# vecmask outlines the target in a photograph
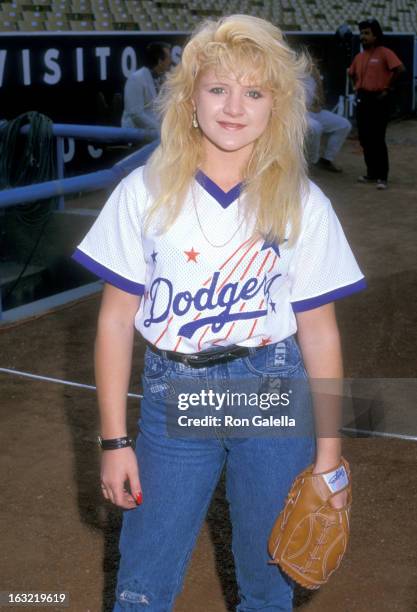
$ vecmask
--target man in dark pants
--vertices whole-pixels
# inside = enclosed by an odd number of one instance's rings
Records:
[[[367,172],[366,176],[361,176],[358,180],[363,183],[376,182],[377,189],[386,189],[389,169],[388,153],[385,136],[389,116],[390,96],[391,88],[394,82],[405,69],[402,63],[395,53],[382,45],[383,32],[378,21],[374,19],[369,19],[359,23],[360,39],[364,51],[356,55],[348,71],[353,80],[357,96],[356,118],[360,143],[363,149]]]

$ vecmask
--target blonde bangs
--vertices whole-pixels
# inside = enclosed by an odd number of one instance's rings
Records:
[[[235,79],[239,82],[267,89],[272,89],[273,78],[271,68],[265,61],[265,57],[256,47],[250,46],[243,47],[238,45],[228,46],[224,43],[209,43],[204,51],[200,53],[199,62],[199,71],[196,77],[208,70],[213,69],[216,74],[220,76],[233,75]]]

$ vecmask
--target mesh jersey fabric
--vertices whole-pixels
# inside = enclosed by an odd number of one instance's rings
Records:
[[[308,191],[303,198],[301,232],[295,244],[290,247],[284,238],[279,245],[253,236],[253,228],[243,221],[241,184],[225,193],[199,170],[192,184],[180,214],[173,225],[162,234],[154,224],[144,233],[143,220],[152,198],[146,186],[142,167],[135,170],[122,181],[110,196],[93,226],[75,252],[74,258],[106,281],[125,291],[142,296],[141,304],[135,319],[135,326],[147,340],[161,349],[188,353],[197,352],[216,346],[235,344],[246,346],[258,346],[281,341],[297,331],[295,313],[311,309],[363,289],[365,281],[329,201],[315,184],[310,182]]]

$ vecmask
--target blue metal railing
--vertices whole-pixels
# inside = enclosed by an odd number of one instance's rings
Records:
[[[111,168],[90,173],[73,177],[66,178],[9,189],[0,192],[0,208],[4,208],[42,199],[47,199],[56,196],[61,196],[84,191],[92,191],[108,187],[120,180],[131,171],[139,166],[144,164],[157,145],[159,141],[145,145],[145,146],[112,166]]]
[[[125,160],[116,164],[110,169],[66,179],[64,177],[64,138],[70,138],[105,143],[127,142],[136,143],[149,139],[154,130],[100,126],[91,126],[71,124],[53,124],[53,134],[56,138],[57,156],[57,180],[0,191],[0,208],[6,207],[55,196],[59,197],[58,209],[64,210],[64,195],[84,191],[88,191],[107,187],[124,176],[124,166]],[[134,158],[132,165],[127,164],[127,169],[126,173],[135,167],[144,163],[156,146],[158,141],[154,141],[133,154],[139,156]],[[28,133],[30,126],[24,126],[21,130],[23,134]]]
[[[64,178],[64,157],[63,152],[64,138],[73,138],[105,143],[126,142],[136,143],[148,138],[149,134],[147,130],[101,126],[88,126],[68,124],[54,124],[53,133],[57,141],[57,170],[58,178],[54,180],[0,191],[0,209],[58,196],[60,202],[59,209],[64,209],[64,195],[75,193],[92,191],[110,187],[118,182],[131,171],[145,163],[160,141],[155,141],[146,145],[115,164],[110,168],[69,178]],[[2,317],[1,288],[0,288],[0,321]],[[22,133],[28,133],[29,126],[22,127]]]
[[[110,143],[115,142],[136,142],[149,140],[155,130],[149,130],[137,128],[124,128],[104,126],[96,126],[73,124],[53,124],[53,135],[62,138],[69,137],[81,140],[92,140],[96,142]],[[29,132],[29,126],[24,126],[21,131],[24,134]]]

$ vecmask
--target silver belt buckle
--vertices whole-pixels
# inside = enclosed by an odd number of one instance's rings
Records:
[[[183,363],[186,365],[190,366],[194,363],[197,363],[198,361],[198,357],[197,357],[193,354],[188,354],[183,357]]]

